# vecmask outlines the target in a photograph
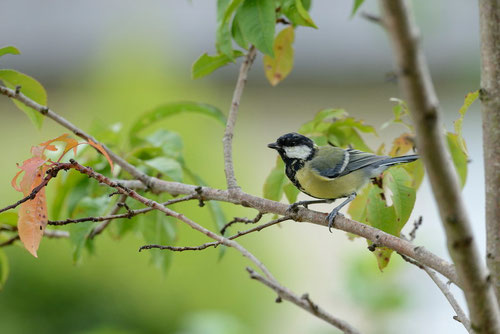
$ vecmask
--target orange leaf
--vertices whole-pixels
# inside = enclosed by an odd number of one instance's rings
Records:
[[[408,133],[404,133],[399,137],[394,140],[392,149],[391,150],[389,154],[391,156],[397,156],[402,155],[406,153],[414,147],[415,145],[414,137]]]
[[[31,192],[32,188],[32,184],[34,183],[35,177],[39,172],[43,179],[43,174],[39,168],[47,161],[39,156],[35,156],[31,158],[26,160],[25,160],[21,166],[17,167],[21,169],[15,176],[12,180],[11,183],[14,189],[22,193],[26,196]],[[24,170],[25,173],[19,185],[17,185],[17,179]]]
[[[38,192],[34,199],[25,202],[20,205],[18,221],[17,227],[20,239],[26,249],[35,257],[37,257],[37,251],[47,223],[47,206],[45,192],[45,188]],[[36,176],[33,181],[31,189],[28,191],[30,192],[38,185],[42,182],[44,173],[46,168],[40,168]]]
[[[107,152],[106,152],[102,146],[102,145],[95,143],[91,140],[89,138],[88,144],[94,147],[95,148],[105,156],[109,163],[111,167],[111,171],[113,171],[114,165],[113,167],[113,163]]]
[[[77,140],[73,138],[68,134],[66,133],[54,139],[44,142],[39,145],[44,147],[44,151],[46,149],[50,150],[55,151],[55,146],[50,144],[57,141],[64,142],[65,146],[61,155],[58,160],[59,161],[61,160],[64,155],[72,149],[74,150],[74,153],[76,157],[77,151],[77,147],[79,144]]]

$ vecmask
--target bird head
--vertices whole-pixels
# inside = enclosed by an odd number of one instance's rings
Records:
[[[289,133],[280,137],[273,143],[268,144],[269,148],[277,150],[281,157],[286,162],[293,160],[308,160],[312,158],[314,154],[316,146],[312,140],[304,136],[297,133]]]

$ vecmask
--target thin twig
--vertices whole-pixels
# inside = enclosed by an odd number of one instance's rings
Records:
[[[430,277],[438,287],[446,298],[456,313],[457,320],[463,324],[463,325],[469,333],[473,333],[470,322],[465,313],[460,306],[454,296],[449,289],[447,285],[438,278],[436,273],[432,270],[424,266],[423,269]]]
[[[419,216],[418,220],[415,220],[414,225],[412,229],[409,234],[411,242],[415,240],[416,236],[416,233],[419,227],[422,225],[423,221],[423,217],[421,216]]]
[[[124,218],[131,218],[137,215],[146,213],[151,211],[155,209],[147,207],[147,208],[132,210],[128,210],[126,213],[95,217],[87,217],[75,219],[68,219],[64,220],[54,221],[49,220],[48,223],[50,225],[64,225],[76,223],[87,222],[103,222],[109,220],[119,219]],[[180,198],[174,199],[161,203],[162,205],[166,206],[185,201],[198,198],[198,194],[192,194]]]
[[[270,288],[278,294],[280,298],[289,301],[307,311],[317,317],[325,321],[339,329],[345,333],[355,334],[360,332],[348,323],[326,312],[323,308],[312,302],[312,301],[307,294],[300,297],[287,288],[281,285],[277,281],[272,281],[260,275],[252,269],[247,267],[246,269],[250,275],[251,278],[256,280]]]
[[[68,231],[58,230],[54,230],[46,229],[44,232],[44,236],[50,238],[69,238],[70,234]]]
[[[44,232],[44,236],[48,238],[69,238],[69,232],[65,231],[53,230],[47,230],[47,228]],[[21,239],[20,238],[18,234],[15,235],[9,239],[1,243],[0,242],[0,247],[3,247],[11,245],[17,240]]]
[[[20,239],[19,235],[16,234],[16,235],[5,241],[1,243],[0,242],[0,247],[5,247],[10,245],[14,243],[15,241]]]
[[[248,72],[252,64],[256,54],[256,47],[251,46],[242,64],[241,65],[229,112],[224,135],[223,139],[224,157],[224,166],[228,190],[236,190],[238,187],[234,172],[234,168],[232,156],[232,142],[237,115],[241,98],[246,81]]]
[[[259,212],[254,219],[250,219],[243,217],[236,217],[231,221],[224,225],[220,231],[221,234],[224,235],[226,230],[232,225],[236,223],[253,224],[259,222],[263,215],[263,213]]]
[[[399,254],[403,260],[425,271],[439,288],[452,307],[457,314],[455,319],[463,324],[463,325],[469,333],[473,333],[472,328],[471,330],[470,322],[466,315],[449,289],[447,285],[440,280],[435,272],[427,267],[408,257],[404,255]]]
[[[397,72],[401,74],[398,81],[410,109],[412,118],[415,125],[417,146],[427,172],[446,235],[449,253],[455,265],[461,288],[463,289],[470,313],[472,328],[481,333],[500,333],[500,313],[498,304],[481,255],[474,236],[471,222],[465,206],[459,185],[458,178],[446,146],[439,104],[421,43],[418,28],[411,13],[408,1],[402,0],[379,0],[383,14],[383,19],[392,43],[397,65]]]
[[[139,252],[143,250],[150,249],[159,249],[175,251],[181,252],[184,251],[194,251],[203,250],[210,247],[216,247],[222,243],[218,241],[213,242],[205,243],[199,246],[185,246],[181,247],[173,246],[169,246],[153,244],[147,245],[140,247]],[[226,238],[232,240],[240,237],[247,234],[260,231],[261,230],[274,225],[291,219],[292,218],[287,216],[279,218],[245,231],[239,232],[232,236]]]
[[[92,239],[97,235],[101,233],[109,224],[112,220],[111,219],[107,219],[100,224],[96,227],[92,229],[87,237],[88,239]],[[111,216],[117,214],[118,212],[123,206],[122,204],[124,204],[127,198],[127,196],[125,195],[121,195],[114,206],[110,213]],[[130,210],[127,211],[130,212]]]
[[[374,15],[374,14],[363,11],[361,13],[361,17],[365,19],[370,22],[380,25],[383,27],[384,25],[384,23],[380,16]]]

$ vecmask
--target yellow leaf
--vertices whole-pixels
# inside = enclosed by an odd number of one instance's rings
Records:
[[[270,57],[269,55],[265,55],[263,60],[265,73],[268,80],[273,86],[277,85],[281,81],[290,73],[293,67],[293,63],[294,51],[292,47],[292,44],[294,40],[294,28],[291,26],[282,30],[276,37],[273,44],[274,57]]]
[[[394,140],[392,149],[391,150],[389,154],[391,156],[399,156],[404,154],[411,150],[415,145],[414,138],[413,136],[407,133],[404,133],[399,137]]]

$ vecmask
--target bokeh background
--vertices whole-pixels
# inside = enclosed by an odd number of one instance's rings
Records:
[[[132,234],[119,241],[105,233],[96,241],[96,255],[85,255],[81,264],[73,265],[71,244],[66,240],[43,240],[36,260],[18,245],[5,248],[10,262],[10,276],[0,296],[0,332],[9,334],[30,333],[130,334],[135,333],[332,333],[336,330],[289,303],[274,304],[275,294],[249,278],[244,268],[250,263],[230,249],[220,261],[218,250],[174,254],[166,274],[151,265],[148,254],[136,252],[144,242]],[[16,45],[23,55],[1,57],[0,68],[13,68],[37,78],[47,89],[51,108],[85,130],[96,124],[121,124],[126,128],[144,112],[164,102],[189,100],[209,103],[228,111],[238,67],[232,64],[201,80],[190,80],[190,65],[203,52],[214,53],[215,23],[215,1],[128,1],[2,0],[0,46]],[[314,1],[310,13],[320,30],[300,27],[295,35],[296,68],[286,80],[272,89],[265,79],[260,55],[253,67],[243,96],[234,142],[235,167],[238,180],[245,191],[261,196],[264,181],[275,161],[275,153],[265,147],[283,133],[295,130],[322,108],[339,107],[379,128],[382,123],[392,117],[390,97],[401,97],[396,84],[388,78],[393,67],[390,46],[384,30],[358,16],[350,19],[352,1]],[[307,291],[314,300],[367,333],[457,333],[466,332],[453,318],[452,309],[425,273],[394,256],[388,268],[380,273],[364,239],[349,240],[344,232],[328,233],[326,229],[308,224],[286,223],[239,240],[264,261],[280,281],[299,294]],[[452,128],[465,94],[479,88],[479,48],[477,3],[464,0],[445,0],[437,2],[414,2],[415,12],[448,130]],[[30,146],[68,132],[47,119],[40,132],[35,130],[26,116],[5,97],[0,97],[0,138],[1,144],[0,207],[14,202],[20,195],[9,186],[18,162],[28,159]],[[225,187],[222,159],[222,126],[210,119],[191,114],[169,119],[160,125],[183,136],[187,163],[215,187]],[[483,173],[479,106],[476,101],[465,118],[464,134],[472,158],[464,194],[480,246],[484,249]],[[427,180],[418,192],[414,218],[425,217],[415,242],[448,259],[445,240]],[[188,203],[180,207],[189,217],[213,229],[207,210]],[[403,127],[393,126],[366,140],[375,148],[404,131]],[[180,227],[177,245],[196,245],[206,240]],[[253,216],[255,212],[223,205],[227,216]],[[366,1],[360,11],[378,13],[376,2]]]

